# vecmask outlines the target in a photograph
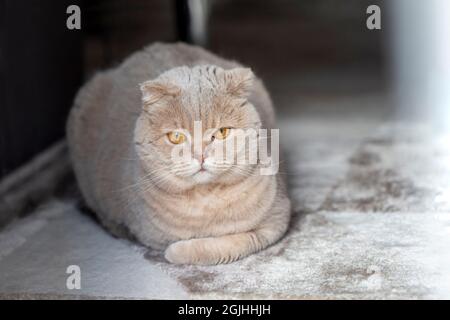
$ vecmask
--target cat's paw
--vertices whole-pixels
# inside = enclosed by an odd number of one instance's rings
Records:
[[[213,265],[233,262],[241,257],[246,256],[248,251],[246,246],[239,247],[236,243],[236,238],[241,235],[231,235],[233,236],[202,238],[178,241],[169,245],[165,252],[165,258],[170,262],[176,264],[207,265]]]
[[[198,238],[200,239],[181,240],[169,245],[165,252],[165,259],[174,264],[206,265],[215,265],[221,261],[221,256],[220,251],[214,250],[215,238]]]
[[[166,250],[164,255],[166,260],[174,264],[194,264],[192,253],[191,254],[192,249],[191,240],[180,240],[182,241],[175,242],[168,246]]]

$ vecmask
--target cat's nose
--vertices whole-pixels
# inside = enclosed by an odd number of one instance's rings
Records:
[[[195,158],[200,162],[198,163],[203,164],[205,160],[205,158],[203,154],[198,154],[196,156],[195,154]]]

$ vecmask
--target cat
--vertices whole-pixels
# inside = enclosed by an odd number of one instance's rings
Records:
[[[70,155],[77,181],[87,206],[97,214],[101,223],[115,235],[122,236],[125,229],[137,241],[148,247],[164,251],[165,258],[171,263],[209,265],[231,262],[257,252],[278,241],[285,233],[289,224],[291,207],[284,180],[280,174],[264,175],[258,172],[259,164],[215,163],[207,153],[208,147],[225,140],[238,128],[275,128],[275,115],[271,100],[261,80],[249,69],[233,61],[227,61],[201,48],[181,43],[171,44],[155,43],[132,55],[116,68],[97,73],[77,94],[67,122],[67,137]],[[183,163],[174,163],[171,153],[175,145],[183,145],[191,149],[194,121],[201,121],[202,133],[213,132],[205,139],[202,135],[200,151]]]

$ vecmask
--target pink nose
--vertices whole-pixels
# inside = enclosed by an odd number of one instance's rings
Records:
[[[203,154],[201,155],[196,155],[195,158],[202,164],[203,164],[205,159],[204,158]]]

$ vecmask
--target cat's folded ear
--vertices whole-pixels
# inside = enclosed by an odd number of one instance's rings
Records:
[[[236,68],[225,71],[225,80],[228,93],[237,97],[243,98],[247,97],[250,93],[253,85],[254,78],[254,74],[250,68]]]
[[[179,95],[181,91],[179,87],[170,83],[157,80],[151,80],[140,84],[140,87],[142,95],[142,101],[145,107],[153,104],[157,102],[166,97],[175,97]]]

